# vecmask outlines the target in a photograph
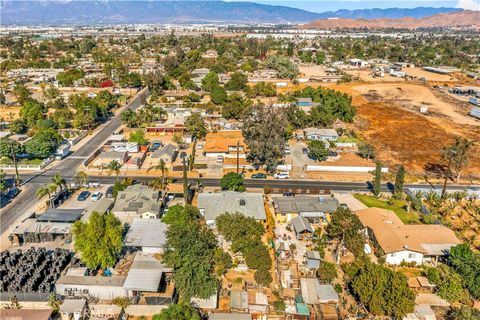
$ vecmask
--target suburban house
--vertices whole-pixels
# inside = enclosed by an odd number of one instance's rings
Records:
[[[452,230],[442,225],[405,225],[395,213],[389,210],[377,208],[367,208],[355,212],[365,228],[365,234],[372,242],[377,251],[377,255],[384,256],[387,264],[398,265],[403,261],[408,262],[414,262],[420,265],[426,262],[431,262],[435,263],[440,259],[444,258],[449,255],[450,248],[461,243]]]
[[[178,147],[172,144],[167,144],[161,149],[156,150],[152,153],[150,157],[153,159],[160,159],[164,161],[165,163],[170,164],[174,162],[177,156],[178,152]]]
[[[160,216],[160,212],[163,201],[161,192],[155,190],[147,186],[137,184],[137,185],[128,186],[125,190],[118,193],[112,212],[115,216],[119,218],[122,222],[131,224],[135,218],[141,218],[158,219]]]
[[[122,165],[126,162],[128,158],[128,154],[127,151],[120,151],[122,152],[114,151],[102,151],[97,158],[96,160],[95,158],[94,166],[100,167],[108,165],[111,161],[116,161]]]
[[[155,219],[135,218],[132,223],[125,237],[124,246],[129,249],[135,249],[140,250],[145,253],[162,253],[166,242],[166,237],[167,225],[159,219]]]
[[[305,255],[305,259],[306,265],[308,269],[316,269],[320,267],[320,260],[321,262],[320,252],[315,250],[308,250]]]
[[[249,217],[253,217],[257,221],[266,221],[266,214],[264,204],[263,195],[260,193],[232,192],[219,192],[217,193],[200,193],[198,196],[198,207],[201,213],[204,217],[208,225],[213,225],[217,217],[227,212],[230,213],[235,213],[237,212]]]
[[[195,77],[204,77],[211,71],[207,68],[197,68],[199,69],[194,69],[191,74]]]
[[[351,66],[359,68],[363,68],[367,66],[368,66],[369,63],[367,61],[355,58],[353,58],[349,60],[350,67]]]
[[[219,156],[226,157],[230,157],[235,158],[237,155],[237,144],[238,146],[238,153],[240,158],[245,158],[246,156],[247,145],[244,142],[241,130],[232,130],[230,131],[221,131],[213,133],[208,133],[206,137],[206,141],[204,147],[203,152],[206,157],[212,157],[214,158]]]
[[[300,195],[293,197],[274,197],[273,200],[276,213],[280,220],[289,221],[299,215],[302,217],[306,218],[312,223],[318,223],[327,219],[327,214],[331,214],[336,211],[339,205],[338,200],[333,197],[327,196],[317,196]]]
[[[321,304],[335,304],[339,303],[339,298],[334,288],[331,284],[320,284],[318,278],[301,278],[300,281],[301,292],[303,299],[305,303],[310,305]]]
[[[337,140],[339,136],[335,129],[330,129],[310,128],[306,128],[305,130],[304,128],[304,135],[307,140],[318,140],[335,141]]]

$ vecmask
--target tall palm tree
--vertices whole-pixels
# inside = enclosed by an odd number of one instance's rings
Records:
[[[88,176],[86,172],[82,171],[79,171],[75,174],[74,179],[76,184],[80,185],[84,185],[88,183]]]
[[[109,173],[115,173],[117,182],[118,182],[118,178],[120,173],[121,165],[118,161],[114,160],[113,160],[107,165],[107,169],[111,172]]]
[[[165,161],[162,159],[160,159],[158,164],[154,166],[149,167],[147,170],[148,173],[151,170],[160,170],[161,174],[160,180],[161,184],[162,187],[160,188],[165,189],[166,187],[166,177],[165,179],[166,172],[168,172]]]
[[[48,196],[49,205],[53,208],[53,201],[51,201],[51,195],[57,188],[57,186],[53,184],[48,184],[50,185],[44,185],[44,187],[39,188],[36,192],[36,196],[40,199],[44,197],[44,196]]]
[[[56,173],[52,178],[52,184],[55,185],[56,189],[58,188],[60,192],[61,191],[62,191],[64,187],[67,188],[66,181],[61,175],[60,173]]]

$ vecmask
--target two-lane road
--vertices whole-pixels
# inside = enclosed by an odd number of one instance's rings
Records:
[[[62,160],[57,164],[51,168],[43,172],[36,174],[20,174],[25,184],[24,190],[8,205],[4,208],[0,209],[0,234],[3,234],[15,221],[29,210],[37,202],[36,191],[40,186],[51,181],[51,177],[56,173],[60,173],[66,180],[71,180],[76,173],[76,169],[91,155],[101,146],[102,146],[112,133],[116,132],[121,126],[120,112],[129,109],[135,110],[142,106],[144,102],[150,94],[148,88],[144,88],[138,92],[132,100],[127,105],[122,108],[86,143],[68,157]]]

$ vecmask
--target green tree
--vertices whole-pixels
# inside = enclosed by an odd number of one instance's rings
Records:
[[[205,122],[201,115],[201,114],[194,112],[196,113],[193,113],[185,119],[185,125],[187,132],[193,136],[198,139],[202,139],[206,136],[207,132],[207,130]]]
[[[277,71],[280,78],[285,78],[292,79],[296,77],[299,73],[298,67],[287,57],[274,55],[267,58],[264,63],[267,68],[273,69]]]
[[[215,250],[214,260],[215,262],[215,271],[217,275],[217,276],[221,276],[231,268],[233,264],[231,256],[221,248],[219,248]]]
[[[202,80],[202,88],[206,91],[211,92],[214,88],[219,86],[219,79],[217,73],[210,71]]]
[[[444,160],[448,163],[447,174],[450,174],[450,171],[452,168],[456,176],[456,182],[458,183],[460,179],[461,173],[463,169],[468,163],[471,149],[474,145],[473,141],[463,138],[456,138],[454,143],[444,148],[442,156]]]
[[[2,192],[7,188],[6,173],[2,170],[0,170],[0,192]]]
[[[60,173],[57,173],[51,178],[52,184],[56,186],[56,189],[59,189],[60,192],[61,190],[62,192],[63,188],[67,189],[66,180],[62,177]]]
[[[460,302],[465,303],[468,301],[468,295],[467,291],[463,288],[463,280],[461,276],[445,264],[440,264],[436,267],[428,268],[425,271],[426,275],[430,282],[436,285],[436,293],[441,297],[452,303]]]
[[[31,96],[31,92],[30,91],[25,85],[21,84],[15,84],[15,86],[13,89],[13,93],[17,99],[20,104],[22,104],[29,100]]]
[[[87,184],[89,179],[88,176],[88,174],[84,171],[79,171],[75,174],[74,179],[75,183],[82,186]]]
[[[480,299],[480,254],[473,251],[468,244],[461,244],[450,249],[449,263],[452,267],[461,277],[464,281],[471,295],[476,299]]]
[[[56,312],[58,312],[60,308],[61,304],[61,301],[60,301],[55,293],[51,293],[48,298],[48,306],[49,306]]]
[[[382,165],[378,160],[376,163],[376,167],[374,173],[374,178],[372,182],[372,191],[375,196],[379,196],[381,191],[381,173]]]
[[[357,146],[358,153],[363,157],[367,159],[374,159],[375,157],[375,147],[372,145],[365,143],[358,143]]]
[[[24,149],[22,145],[16,141],[8,138],[0,138],[0,158],[3,157],[10,159],[13,163],[15,169],[16,185],[19,186],[20,182],[20,176],[18,171],[16,154],[23,152]]]
[[[461,307],[457,307],[451,308],[447,315],[446,319],[449,320],[476,320],[480,319],[480,311],[467,306],[459,306]]]
[[[327,234],[330,239],[334,238],[344,242],[346,247],[352,252],[356,255],[360,255],[363,251],[363,245],[364,241],[360,233],[360,231],[363,227],[357,215],[354,214],[351,210],[347,208],[340,207],[331,215],[331,221],[326,230]]]
[[[248,79],[246,75],[240,72],[236,72],[232,74],[231,79],[225,84],[225,88],[226,90],[235,91],[239,91],[244,90],[248,87],[247,86]]]
[[[214,261],[215,251],[217,244],[215,236],[211,230],[207,227],[197,208],[188,205],[184,207],[178,206],[174,209],[184,218],[178,219],[171,219],[170,209],[163,221],[168,224],[167,239],[165,247],[164,260],[167,266],[173,268],[174,274],[175,285],[180,295],[180,301],[189,302],[191,297],[197,297],[205,299],[214,294],[217,289],[218,283],[214,271]]]
[[[145,145],[149,142],[148,141],[145,137],[145,135],[144,131],[140,130],[130,133],[128,141],[131,142],[135,142],[141,145]]]
[[[37,158],[45,158],[49,156],[53,153],[57,146],[63,139],[54,128],[47,128],[39,131],[29,140],[25,144],[25,151],[33,156]]]
[[[308,152],[309,157],[310,157],[318,161],[325,161],[328,155],[328,150],[325,146],[325,144],[323,141],[313,140],[308,142],[308,146],[309,154]]]
[[[20,118],[12,121],[9,125],[9,129],[12,133],[17,134],[24,134],[27,132],[28,128],[27,124],[25,120],[21,118]]]
[[[152,320],[201,320],[198,310],[192,306],[186,303],[181,303],[179,304],[171,304],[169,307],[162,310],[161,313],[154,315]]]
[[[51,200],[52,192],[53,194],[56,190],[57,186],[53,184],[48,184],[50,185],[45,185],[44,187],[40,187],[40,188],[36,190],[36,196],[40,199],[44,197],[44,196],[48,196],[48,200],[47,200],[50,206],[53,208],[53,202],[49,200]]]
[[[228,98],[227,94],[224,88],[219,86],[214,86],[210,92],[210,98],[213,103],[217,105],[220,105],[226,102]]]
[[[337,271],[335,263],[333,263],[326,261],[322,261],[318,270],[317,271],[317,276],[321,282],[327,282],[331,283],[337,276]]]
[[[242,175],[237,173],[231,172],[229,172],[223,176],[220,182],[220,187],[221,185],[222,190],[235,191],[245,192],[244,180]]]
[[[398,197],[402,194],[403,190],[404,181],[405,175],[405,169],[403,165],[401,165],[398,170],[396,174],[395,182],[394,187],[394,194],[397,198]]]
[[[160,159],[158,164],[154,166],[149,167],[147,170],[148,173],[151,170],[159,170],[161,173],[160,181],[161,185],[160,187],[161,189],[165,189],[167,185],[166,182],[166,172],[168,172],[168,170],[165,161],[162,159]]]
[[[122,223],[112,213],[102,214],[94,211],[91,215],[88,221],[83,221],[79,220],[74,223],[72,230],[75,250],[81,252],[81,261],[88,267],[92,269],[99,267],[105,269],[114,266],[121,252],[123,243],[122,237],[123,231]]]
[[[44,114],[47,111],[45,105],[35,100],[27,100],[22,106],[19,113],[20,117],[25,120],[26,123],[29,128],[33,127],[37,124],[38,120],[40,120],[44,119]]]
[[[268,172],[273,172],[279,161],[284,155],[284,150],[286,141],[285,134],[285,129],[287,125],[285,114],[274,109],[259,105],[251,108],[246,114],[244,118],[244,123],[242,132],[244,137],[245,142],[249,148],[247,158],[256,165],[265,165]]]
[[[118,161],[114,160],[113,160],[109,162],[107,166],[107,170],[111,173],[113,173],[116,175],[116,179],[118,183],[119,174],[120,174],[121,165]]]

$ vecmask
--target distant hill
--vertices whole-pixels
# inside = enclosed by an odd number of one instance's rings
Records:
[[[287,23],[303,23],[319,19],[335,17],[360,18],[396,18],[408,16],[415,17],[422,17],[434,14],[462,10],[453,8],[425,8],[403,9],[395,8],[385,9],[345,10],[333,12],[318,13],[282,6],[276,6],[246,2],[227,2],[218,0],[210,1],[199,0],[179,1],[166,0],[156,1],[126,0],[128,1],[100,0],[33,0],[29,1],[19,0],[0,0],[1,25],[14,24],[22,25],[43,24],[55,25],[62,24],[94,24],[149,23]]]
[[[390,28],[409,29],[422,28],[445,27],[471,27],[480,28],[480,12],[476,11],[462,11],[460,12],[455,12],[439,14],[421,18],[415,18],[407,17],[395,19],[381,18],[383,19],[327,19],[317,20],[307,24],[300,26],[300,28],[311,29],[326,29],[349,28]]]

